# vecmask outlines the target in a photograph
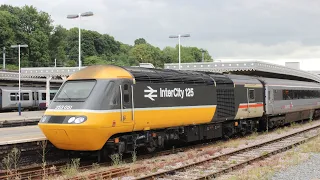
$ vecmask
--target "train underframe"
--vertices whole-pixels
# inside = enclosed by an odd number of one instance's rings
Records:
[[[109,139],[103,148],[98,153],[98,160],[102,161],[108,158],[112,154],[118,153],[119,154],[131,153],[138,148],[144,148],[148,152],[152,152],[158,150],[163,149],[165,145],[175,143],[182,143],[180,144],[212,140],[222,138],[229,138],[237,134],[245,135],[246,134],[257,130],[259,126],[259,119],[247,119],[245,120],[222,122],[216,122],[208,124],[202,124],[189,126],[169,128],[157,130],[149,131],[144,131],[136,132],[128,134],[119,134],[115,135]]]
[[[98,151],[98,162],[103,161],[109,158],[111,154],[119,153],[120,154],[132,153],[138,148],[143,148],[149,152],[153,152],[164,148],[167,144],[179,142],[180,143],[188,143],[197,142],[222,138],[230,138],[236,135],[243,135],[258,131],[263,131],[279,127],[295,122],[303,120],[318,119],[320,116],[320,109],[316,109],[285,114],[283,115],[271,116],[263,115],[263,117],[250,119],[235,120],[222,122],[215,122],[208,124],[203,124],[180,127],[169,128],[156,130],[144,131],[122,134],[117,134],[111,137],[100,151]]]

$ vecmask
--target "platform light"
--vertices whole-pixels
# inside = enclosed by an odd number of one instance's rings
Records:
[[[21,70],[20,63],[21,65],[20,60],[20,48],[23,47],[27,48],[29,46],[25,44],[23,45],[17,44],[19,45],[11,45],[11,48],[18,48],[18,53],[19,69],[19,90],[18,92],[19,102],[18,106],[19,116],[21,116]]]
[[[180,53],[181,55],[180,50],[180,38],[183,37],[190,37],[190,34],[181,34],[183,35],[180,34],[178,35],[170,35],[169,38],[178,38],[179,44],[179,71],[181,66],[180,63],[181,65],[181,56]]]
[[[79,32],[79,56],[78,54],[79,61],[78,59],[79,63],[78,61],[79,67],[79,71],[81,68],[81,32],[80,27],[81,21],[81,17],[84,17],[93,16],[93,12],[83,12],[85,13],[73,14],[67,15],[67,18],[70,19],[74,19],[79,18],[79,28],[78,26]]]

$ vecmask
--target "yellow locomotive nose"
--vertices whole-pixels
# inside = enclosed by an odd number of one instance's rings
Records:
[[[53,111],[47,110],[44,117],[40,121],[38,125],[49,141],[59,149],[70,150],[87,151],[91,151],[100,150],[111,136],[120,130],[123,131],[130,131],[132,127],[130,126],[126,126],[118,121],[117,121],[119,113],[107,111],[87,112],[83,111],[79,112],[71,111],[73,112],[63,111]]]
[[[45,128],[41,128],[45,125],[38,124],[46,136],[50,141],[55,146],[60,149],[69,150],[91,151],[98,150],[102,148],[106,140],[101,137],[108,137],[108,129],[106,128],[90,127],[92,128],[86,127],[82,128],[77,125],[77,127],[65,126],[66,125],[56,124],[58,125],[52,124],[48,124],[44,126],[46,127]]]

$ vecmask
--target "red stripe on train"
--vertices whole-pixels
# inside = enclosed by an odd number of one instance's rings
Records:
[[[264,105],[262,104],[249,104],[249,106],[250,108],[255,107],[261,107]],[[244,105],[239,105],[239,108],[248,108],[248,105],[246,104]]]

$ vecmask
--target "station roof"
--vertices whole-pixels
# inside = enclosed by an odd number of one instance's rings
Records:
[[[0,71],[0,80],[4,80],[17,81],[19,80],[19,73],[17,72],[6,72]],[[46,77],[39,77],[37,78],[25,76],[23,75],[25,74],[21,73],[21,81],[25,81],[42,82],[46,82]],[[62,84],[63,80],[61,79],[52,79],[51,82],[55,82],[59,83],[61,82]]]
[[[46,82],[46,77],[52,77],[51,82],[63,83],[62,77],[67,77],[76,72],[79,71],[79,67],[33,67],[31,68],[21,68],[21,81],[27,81],[42,82]],[[17,71],[0,70],[0,80],[5,80],[18,81],[19,77],[19,71],[15,70]],[[136,67],[143,67],[154,68],[153,64],[147,63],[141,63]],[[82,66],[81,69],[86,68],[86,66]]]
[[[235,61],[231,62],[207,62],[185,63],[181,63],[180,70],[186,70],[203,71],[223,73],[240,74],[244,75],[257,76],[275,78],[286,79],[306,81],[311,81],[320,82],[320,76],[315,73],[313,73],[301,70],[290,68],[285,66],[279,65],[258,61]],[[170,69],[179,70],[179,63],[169,63],[164,65],[164,69]]]

